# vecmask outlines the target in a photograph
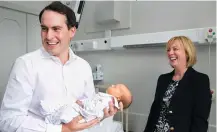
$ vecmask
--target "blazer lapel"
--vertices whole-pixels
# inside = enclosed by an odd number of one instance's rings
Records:
[[[179,94],[186,91],[186,87],[188,89],[187,84],[190,84],[188,82],[190,81],[191,77],[190,78],[191,73],[193,70],[192,66],[191,68],[190,66],[185,73],[183,77],[179,82],[179,83],[173,96],[172,97],[170,105],[171,103],[171,105],[177,101],[174,100],[178,99],[182,99],[177,97],[179,96],[177,95],[181,95]]]
[[[171,72],[166,76],[165,77],[162,82],[160,86],[162,86],[161,89],[161,93],[160,91],[161,94],[160,96],[160,100],[163,100],[164,95],[170,83],[171,83],[174,72],[174,70]]]

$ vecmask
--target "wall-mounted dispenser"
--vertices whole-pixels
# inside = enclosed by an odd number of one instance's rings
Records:
[[[97,64],[94,71],[93,72],[93,80],[96,81],[102,81],[104,79],[104,75],[102,69],[102,65],[101,64]]]

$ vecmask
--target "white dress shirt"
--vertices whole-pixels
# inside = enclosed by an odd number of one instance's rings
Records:
[[[9,78],[6,90],[2,103],[0,113],[0,131],[3,132],[61,132],[62,125],[45,124],[44,117],[39,111],[39,105],[41,100],[54,101],[59,101],[63,99],[71,100],[73,101],[82,97],[83,96],[92,97],[95,93],[95,91],[93,83],[92,72],[91,68],[87,62],[81,58],[77,56],[69,49],[69,60],[63,65],[60,60],[56,57],[51,55],[42,48],[35,51],[27,54],[18,58],[15,62]]]

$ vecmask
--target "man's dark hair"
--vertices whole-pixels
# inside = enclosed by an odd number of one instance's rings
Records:
[[[41,20],[42,14],[43,14],[45,10],[49,10],[52,11],[65,15],[67,20],[66,19],[66,23],[69,30],[72,27],[76,27],[76,19],[74,11],[70,8],[62,3],[58,1],[54,1],[56,2],[53,2],[49,5],[44,8],[40,13],[39,16],[39,20],[41,24]]]

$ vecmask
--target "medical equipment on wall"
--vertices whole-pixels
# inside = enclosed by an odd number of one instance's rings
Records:
[[[152,33],[137,34],[120,36],[116,36],[105,38],[92,39],[86,40],[82,40],[72,41],[70,46],[76,51],[88,51],[109,50],[114,50],[128,48],[144,48],[147,46],[165,46],[165,45],[169,39],[175,36],[186,36],[190,38],[195,44],[196,45],[207,45],[207,40],[211,42],[211,39],[213,44],[216,44],[216,27],[207,27],[203,28],[188,29],[180,30],[168,31]],[[207,37],[205,34],[207,30],[208,29],[212,29],[212,36],[209,32],[209,34]]]
[[[93,80],[96,81],[102,81],[104,78],[103,70],[102,69],[102,65],[101,64],[97,64],[94,69],[92,75],[93,73]]]
[[[216,29],[214,28],[207,28],[205,31],[205,37],[206,41],[210,43],[211,44],[215,42],[216,40]]]
[[[211,59],[211,44],[212,46],[215,42],[216,44],[216,29],[214,28],[207,28],[205,31],[205,39],[208,43],[209,47],[208,56],[209,60],[208,61],[209,67],[209,71],[208,75],[210,76],[211,72],[211,68],[210,65],[211,67],[211,62],[210,57]],[[212,89],[211,87],[211,92],[210,90],[212,97],[212,101],[215,101],[216,93],[215,94],[215,89]]]
[[[111,45],[110,47],[111,41],[110,43],[111,39],[109,38],[103,38],[99,39],[85,40],[72,41],[70,45],[70,46],[73,51],[79,51],[77,52],[86,51],[92,51],[107,50],[111,50]]]

